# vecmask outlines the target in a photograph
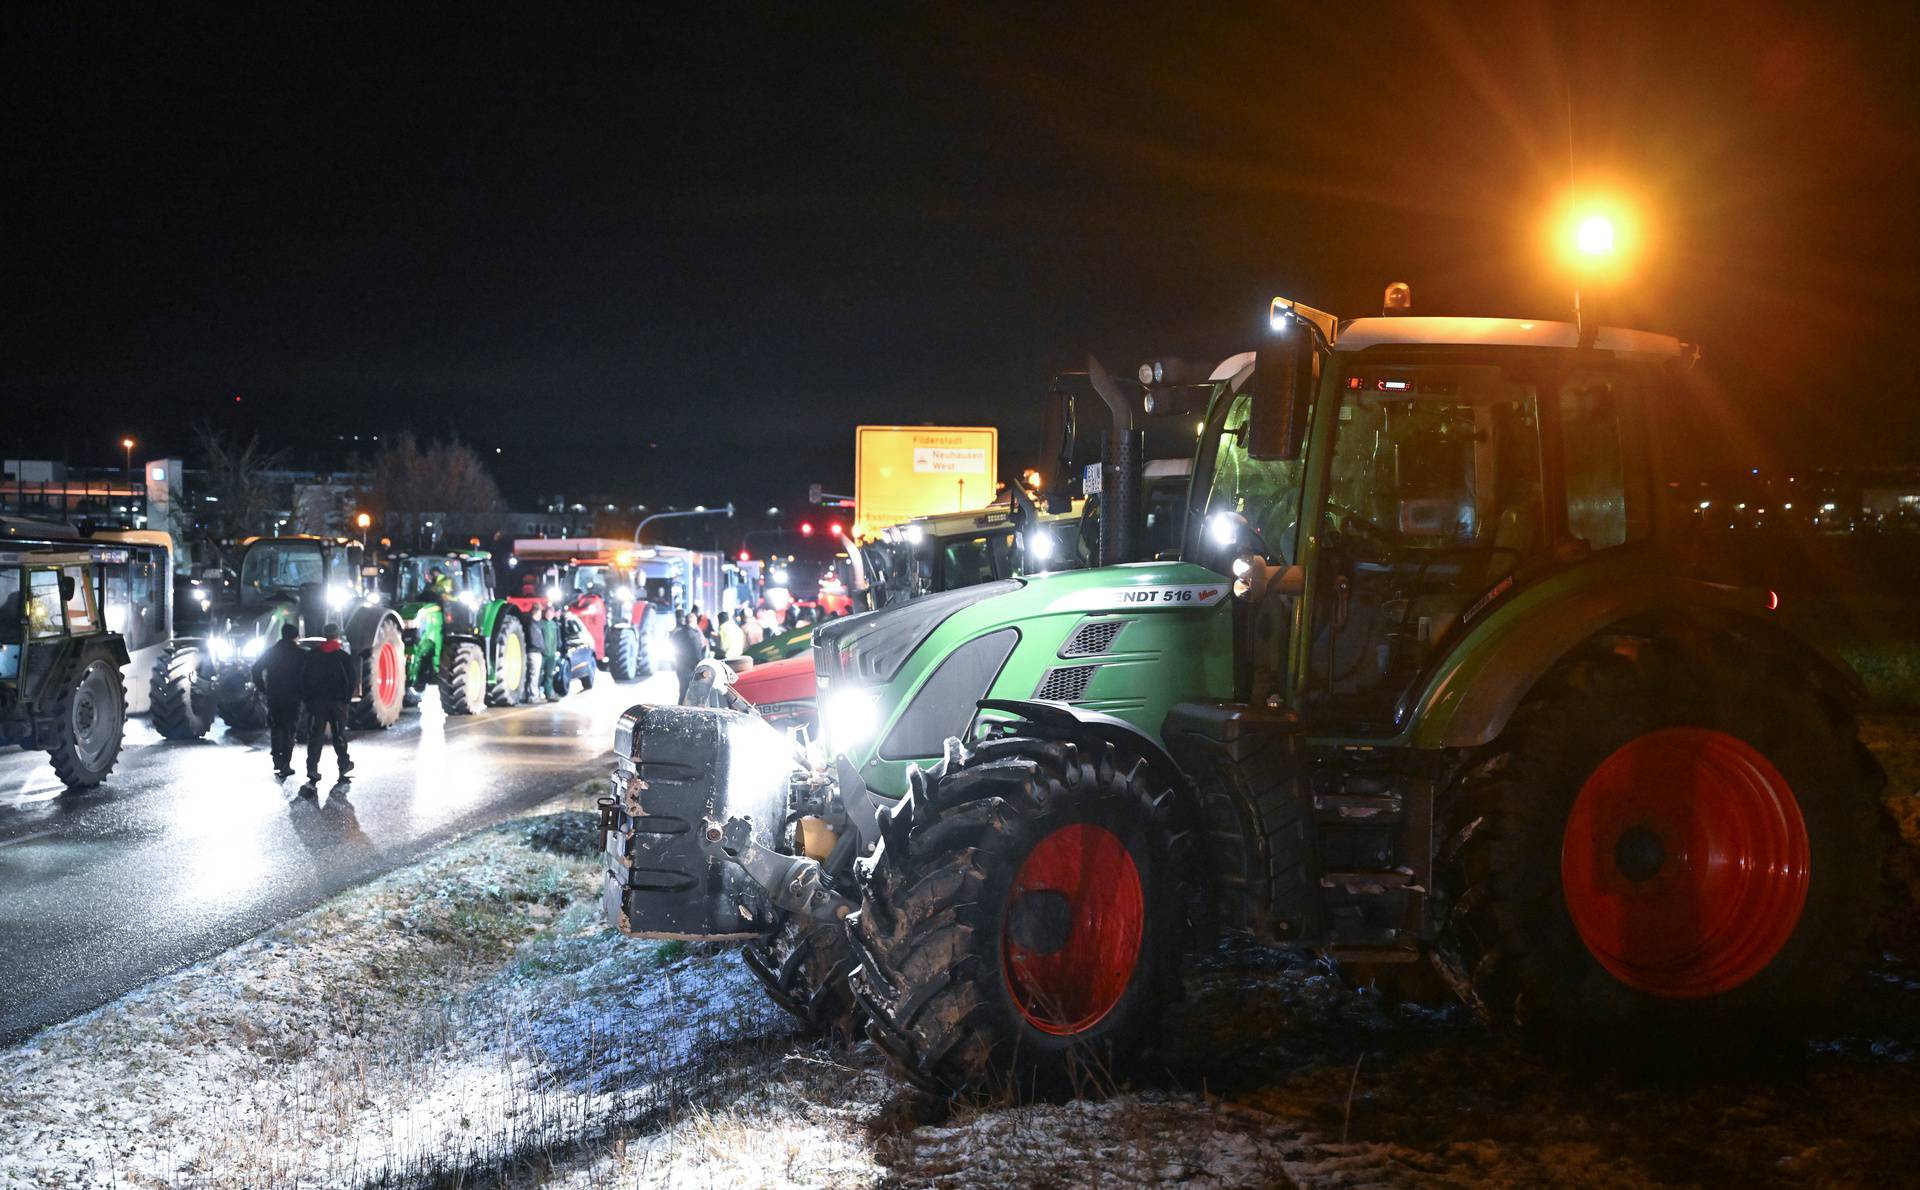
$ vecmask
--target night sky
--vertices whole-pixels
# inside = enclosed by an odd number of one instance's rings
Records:
[[[1249,345],[1275,292],[1351,315],[1375,313],[1384,283],[1409,280],[1420,311],[1565,317],[1569,288],[1540,250],[1540,215],[1567,192],[1570,151],[1581,186],[1625,188],[1647,213],[1646,265],[1615,307],[1620,319],[1699,341],[1727,401],[1751,413],[1756,464],[1920,460],[1914,292],[1920,272],[1920,5],[1854,10],[1765,2],[1738,6],[1392,6],[1355,20],[1328,5],[1066,7],[892,6],[262,6],[194,17],[168,7],[11,6],[0,30],[5,114],[0,452],[112,463],[127,432],[147,455],[186,449],[191,422],[230,423],[316,462],[344,453],[337,437],[413,428],[499,447],[508,492],[785,504],[850,482],[853,426],[864,421],[999,423],[1009,463],[1035,435],[1047,377],[1092,351],[1125,368],[1156,352],[1222,355]]]

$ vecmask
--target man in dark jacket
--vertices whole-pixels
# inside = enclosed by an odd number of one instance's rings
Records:
[[[324,640],[316,649],[308,653],[302,676],[302,690],[310,718],[307,752],[307,777],[310,783],[320,781],[319,762],[325,736],[330,730],[340,776],[344,778],[354,767],[348,753],[347,720],[350,705],[358,690],[360,673],[357,659],[347,652],[341,641],[342,630],[338,624],[329,623],[323,630]]]
[[[670,635],[673,657],[673,663],[678,679],[680,701],[684,699],[694,671],[699,661],[706,657],[708,652],[706,638],[694,624],[690,623],[688,613],[683,610],[675,610],[675,626]]]
[[[308,653],[297,644],[297,629],[292,623],[282,624],[280,639],[256,660],[251,671],[254,683],[265,695],[275,776],[283,779],[293,774],[292,760],[298,719],[301,707],[304,668]]]

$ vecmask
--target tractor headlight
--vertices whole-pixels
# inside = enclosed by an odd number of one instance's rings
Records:
[[[366,597],[368,603],[375,605],[379,605],[382,601],[382,593],[378,590],[373,590],[368,593]]]
[[[1215,545],[1223,547],[1230,547],[1235,544],[1239,536],[1239,525],[1245,522],[1233,514],[1222,511],[1214,513],[1209,519],[1207,524],[1209,536]]]
[[[243,659],[248,660],[256,659],[264,650],[266,646],[265,637],[255,636],[248,639],[241,647],[240,652]]]
[[[828,692],[821,704],[821,720],[828,754],[846,753],[863,745],[873,738],[880,724],[880,708],[876,692],[866,689],[850,688]]]
[[[1045,563],[1051,560],[1054,556],[1056,544],[1052,535],[1044,530],[1037,531],[1029,547],[1030,556],[1037,562]]]
[[[459,601],[465,606],[470,609],[477,609],[479,605],[479,601],[476,595],[471,592],[462,592],[459,597]]]
[[[208,643],[210,655],[216,663],[223,663],[232,657],[234,650],[230,641],[223,637],[212,637]]]
[[[546,591],[546,597],[550,603],[557,604],[561,602],[562,598],[562,590],[557,586],[549,586]]]
[[[328,587],[326,594],[326,602],[329,608],[337,610],[346,606],[351,601],[351,591],[344,586],[336,584]]]
[[[616,589],[615,594],[617,599],[624,601],[630,601],[634,599],[635,592],[633,587],[626,585],[622,585]]]

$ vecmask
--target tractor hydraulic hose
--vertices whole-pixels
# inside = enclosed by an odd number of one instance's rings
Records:
[[[1110,409],[1112,426],[1108,446],[1108,477],[1112,489],[1102,495],[1104,507],[1100,528],[1101,566],[1137,561],[1137,530],[1140,517],[1139,500],[1141,462],[1139,436],[1136,430],[1133,405],[1098,360],[1089,355],[1088,375],[1091,385]]]

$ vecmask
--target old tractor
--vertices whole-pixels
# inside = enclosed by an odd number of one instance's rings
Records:
[[[407,684],[410,691],[424,691],[429,684],[437,684],[443,710],[450,715],[471,715],[486,707],[514,706],[526,700],[532,675],[526,614],[514,601],[496,597],[492,558],[486,551],[473,550],[436,554],[395,554],[381,568],[381,591],[400,616],[407,647]]]
[[[344,537],[284,536],[250,538],[243,541],[233,593],[207,610],[205,647],[215,663],[214,696],[220,717],[231,729],[252,730],[266,726],[265,695],[252,680],[252,663],[279,637],[282,626],[291,623],[302,640],[317,639],[328,622],[341,624],[349,651],[361,659],[361,691],[352,706],[351,723],[360,730],[392,726],[401,712],[408,685],[406,644],[401,621],[364,569],[362,544]]]
[[[1862,964],[1880,869],[1874,791],[1883,778],[1855,735],[1856,675],[1782,624],[1772,596],[1699,568],[1668,496],[1675,411],[1702,400],[1691,347],[1664,335],[1543,320],[1402,316],[1345,320],[1278,298],[1263,343],[1191,382],[1150,385],[1152,412],[1201,424],[1180,558],[1131,562],[1126,532],[1100,568],[981,584],[821,627],[814,640],[825,748],[805,755],[752,714],[706,708],[636,707],[621,721],[607,826],[607,917],[631,933],[746,937],[746,957],[781,1003],[820,1028],[863,1029],[914,1081],[945,1089],[1063,1084],[1078,1066],[1133,1054],[1181,983],[1182,952],[1225,934],[1380,968],[1424,962],[1495,1026],[1607,1053],[1687,1045],[1709,1060],[1774,1041],[1827,1006]],[[1124,466],[1109,502],[1123,512],[1140,487]]]
[[[47,751],[56,774],[70,792],[96,787],[111,773],[120,752],[126,713],[126,690],[121,668],[130,661],[123,636],[106,628],[100,565],[125,555],[113,547],[0,541],[0,743]]]

